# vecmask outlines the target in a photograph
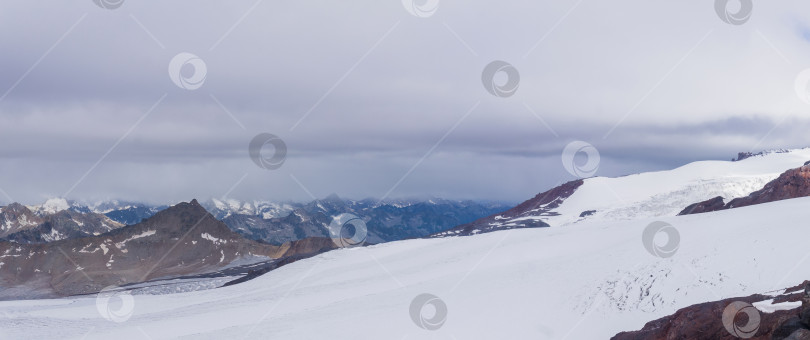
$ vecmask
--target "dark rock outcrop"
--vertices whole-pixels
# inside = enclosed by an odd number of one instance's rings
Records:
[[[725,208],[724,199],[719,196],[714,198],[701,202],[690,205],[681,211],[678,215],[683,215],[696,214],[713,211],[721,210]]]
[[[733,302],[740,301],[752,304],[757,302],[774,299],[774,303],[803,301],[803,288],[809,283],[806,281],[801,284],[787,289],[785,293],[776,297],[761,295],[754,295],[698,304],[683,308],[671,315],[660,319],[648,322],[641,330],[619,333],[610,339],[615,340],[658,340],[681,339],[739,339],[727,331],[722,321],[722,315],[727,306]],[[800,307],[788,310],[781,310],[770,313],[759,312],[760,318],[759,328],[751,339],[760,340],[767,340],[776,339],[775,334],[781,340],[784,334],[793,334],[799,329],[804,327],[797,323]],[[748,320],[740,320],[746,317],[742,313],[734,320],[740,324],[745,324]]]
[[[597,212],[595,211],[597,210],[588,210],[583,212],[578,216],[581,218],[587,217],[592,215]]]
[[[734,159],[731,160],[733,161],[740,161],[753,157],[766,155],[771,154],[786,153],[790,151],[791,150],[781,149],[772,149],[774,150],[761,151],[756,153],[750,152],[739,152],[737,157]]]
[[[750,152],[739,152],[737,157],[732,159],[732,161],[740,161],[751,157],[755,155],[754,153]],[[760,155],[762,154],[760,153],[759,153]]]

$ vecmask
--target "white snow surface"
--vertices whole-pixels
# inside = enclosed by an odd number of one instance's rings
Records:
[[[774,304],[774,299],[768,299],[770,300],[761,301],[753,304],[753,306],[761,312],[766,313],[773,313],[777,311],[784,310],[789,310],[800,307],[803,303],[800,301],[794,301],[778,303]]]
[[[797,284],[810,277],[810,266],[799,262],[806,254],[806,222],[810,217],[810,198],[802,198],[718,212],[662,219],[677,227],[681,238],[680,248],[672,258],[662,259],[648,254],[641,242],[642,231],[653,220],[607,223],[581,223],[571,227],[511,230],[467,237],[409,240],[361,248],[337,250],[290,264],[246,283],[217,289],[158,296],[136,295],[132,318],[119,324],[100,317],[94,297],[25,301],[0,302],[6,317],[0,319],[0,333],[11,338],[44,338],[127,339],[144,338],[144,333],[153,339],[187,338],[192,339],[254,338],[433,339],[606,339],[620,331],[639,329],[648,321],[673,313],[679,308],[701,302],[780,290]],[[447,322],[437,331],[427,331],[416,326],[407,313],[412,299],[422,293],[435,294],[448,306]]]

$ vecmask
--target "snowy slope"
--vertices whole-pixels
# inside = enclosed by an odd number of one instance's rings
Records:
[[[810,278],[810,266],[806,261],[810,197],[705,214],[663,218],[680,232],[680,249],[670,258],[658,258],[647,252],[642,241],[642,232],[653,219],[611,223],[583,222],[569,227],[513,230],[467,237],[400,241],[364,248],[337,250],[290,264],[251,281],[219,289],[160,296],[133,295],[132,315],[127,321],[116,323],[102,318],[94,297],[30,301],[0,302],[0,334],[9,338],[160,339],[178,338],[199,339],[290,338],[297,339],[605,339],[623,330],[639,329],[647,321],[670,314],[679,308],[700,302],[777,290]],[[411,301],[421,293],[432,293],[447,303],[447,321],[439,330],[429,331],[417,327],[408,314]],[[118,311],[120,305],[111,305],[108,310]]]
[[[690,204],[721,196],[728,202],[733,198],[742,197],[762,188],[766,183],[774,179],[787,170],[801,166],[810,159],[810,149],[798,149],[783,153],[773,153],[753,157],[736,162],[724,161],[706,161],[696,162],[671,170],[638,174],[615,178],[598,177],[586,179],[581,187],[558,207],[552,211],[560,215],[538,218],[553,226],[564,226],[584,220],[593,221],[623,221],[635,219],[674,216]],[[594,214],[583,219],[579,217],[584,211],[596,210]]]

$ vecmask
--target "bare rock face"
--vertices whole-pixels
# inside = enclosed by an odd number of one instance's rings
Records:
[[[649,322],[640,330],[620,333],[610,339],[614,340],[658,340],[681,339],[739,339],[727,330],[722,320],[723,313],[727,306],[736,301],[743,301],[751,304],[772,299],[774,303],[802,301],[803,295],[803,288],[809,283],[806,281],[801,284],[786,290],[784,294],[775,297],[756,294],[746,297],[731,298],[719,301],[698,304],[681,309],[669,316]],[[785,339],[793,335],[800,336],[805,333],[796,331],[806,328],[799,320],[800,307],[788,310],[781,310],[770,313],[759,312],[760,318],[759,327],[750,339],[758,340]],[[743,325],[748,321],[743,313],[739,313],[735,319],[738,325]]]
[[[725,209],[724,198],[719,196],[702,202],[691,204],[677,215],[683,215],[696,214],[713,211],[721,210]]]
[[[786,340],[810,340],[810,330],[806,329],[799,329],[795,331],[792,334],[786,338]]]
[[[799,168],[789,170],[781,175],[776,179],[768,183],[760,190],[754,192],[745,197],[737,198],[732,200],[726,204],[722,205],[722,198],[715,198],[711,200],[698,203],[691,205],[682,211],[679,215],[693,214],[735,208],[771,202],[788,199],[810,196],[810,165],[806,165]]]
[[[289,257],[305,255],[316,254],[337,248],[335,243],[331,238],[317,237],[312,237],[285,243],[283,246],[287,249],[283,252],[283,257]]]
[[[475,221],[471,223],[458,226],[447,231],[431,235],[431,237],[439,237],[464,236],[501,230],[527,228],[549,227],[549,225],[537,218],[544,216],[554,216],[558,214],[552,211],[561,205],[563,201],[571,196],[584,182],[582,179],[569,182],[537,195],[533,198],[524,202],[517,206],[502,213],[486,217]]]
[[[0,299],[19,296],[36,297],[48,297],[95,293],[108,286],[147,281],[155,278],[187,275],[214,271],[225,266],[238,259],[261,256],[271,259],[313,251],[323,252],[326,243],[308,246],[289,243],[279,246],[264,244],[244,239],[210,214],[194,200],[189,203],[181,203],[158,213],[142,223],[117,229],[101,235],[39,244],[19,244],[0,241]]]

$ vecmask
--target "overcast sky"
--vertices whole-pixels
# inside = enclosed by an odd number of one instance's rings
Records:
[[[806,1],[756,1],[750,16],[740,25],[725,23],[711,1],[581,0],[418,1],[408,8],[408,0],[300,1],[172,1],[150,2],[103,0],[83,0],[54,2],[4,1],[0,7],[0,202],[36,203],[52,196],[88,201],[113,198],[164,203],[225,196],[238,199],[305,200],[334,193],[350,198],[434,196],[449,198],[521,201],[562,182],[576,179],[560,162],[564,147],[575,140],[592,144],[602,156],[596,175],[611,176],[676,167],[700,159],[729,159],[740,151],[809,146],[810,106],[797,96],[795,80],[810,64],[810,4]],[[249,158],[248,145],[260,132],[278,135],[288,146],[286,161],[276,170],[262,169]],[[519,86],[512,96],[497,97],[485,89],[481,72],[496,59],[507,62],[520,74]],[[205,81],[182,88],[174,83],[169,71],[171,60],[181,52],[196,55],[205,65]],[[181,77],[189,77],[199,70],[187,65],[180,70]],[[494,78],[498,86],[511,79],[503,71]],[[731,0],[727,8],[733,17],[741,5]]]

